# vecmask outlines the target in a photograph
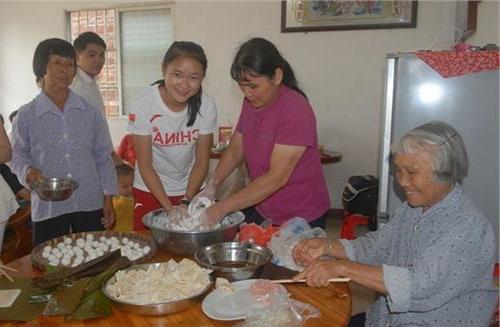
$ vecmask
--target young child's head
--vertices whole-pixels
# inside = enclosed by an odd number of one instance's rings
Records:
[[[132,190],[134,178],[134,169],[130,166],[127,164],[121,164],[116,166],[117,175],[118,181],[118,191],[119,195],[124,196],[132,196]]]
[[[105,55],[106,45],[104,40],[97,34],[93,32],[84,32],[75,39],[73,44],[77,55],[77,63],[80,68],[93,78],[97,76],[101,71],[105,62]]]

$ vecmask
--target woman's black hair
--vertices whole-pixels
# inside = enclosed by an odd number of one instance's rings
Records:
[[[252,38],[241,45],[233,61],[231,68],[231,77],[237,82],[245,81],[247,75],[253,76],[258,75],[266,76],[269,78],[273,78],[277,68],[280,68],[283,72],[283,84],[292,89],[298,92],[307,98],[306,94],[299,88],[298,83],[293,70],[290,65],[283,57],[273,43],[263,38]]]
[[[165,72],[167,65],[174,60],[181,57],[188,57],[196,60],[203,66],[203,77],[205,74],[207,69],[208,63],[206,56],[202,47],[194,42],[186,41],[174,41],[166,53],[162,62],[162,70]],[[192,126],[194,123],[198,114],[201,105],[202,91],[202,87],[200,84],[200,88],[197,93],[188,100],[188,115],[189,117],[187,126]],[[160,86],[165,85],[165,80],[158,80],[151,85],[159,84]]]
[[[48,62],[51,55],[57,55],[62,57],[69,58],[73,59],[76,68],[76,54],[74,49],[72,45],[67,41],[57,38],[51,38],[42,41],[38,44],[36,48],[34,53],[33,64],[33,71],[36,77],[36,82],[39,83],[42,79],[46,72]]]

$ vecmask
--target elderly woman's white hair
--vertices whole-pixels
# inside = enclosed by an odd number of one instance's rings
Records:
[[[432,121],[413,129],[392,145],[392,154],[394,155],[399,153],[404,154],[424,151],[430,154],[433,164],[434,173],[438,181],[454,184],[456,182],[460,183],[467,174],[468,168],[468,158],[464,143],[461,137],[455,129],[446,123],[439,121]]]

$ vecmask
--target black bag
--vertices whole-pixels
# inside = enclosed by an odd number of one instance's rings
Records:
[[[369,217],[375,217],[376,215],[378,198],[378,178],[371,175],[365,175],[363,176],[351,176],[345,186],[342,197],[344,209],[348,212],[358,214]]]

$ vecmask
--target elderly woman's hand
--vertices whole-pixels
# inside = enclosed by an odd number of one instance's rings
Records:
[[[110,195],[105,195],[104,197],[103,210],[103,217],[101,218],[101,222],[103,226],[107,229],[111,228],[114,224],[115,222],[114,207],[113,209],[112,196]]]
[[[29,167],[27,170],[26,178],[26,182],[28,185],[36,181],[40,181],[43,180],[44,177],[41,171],[37,168],[33,167]]]
[[[316,260],[324,255],[328,254],[329,242],[326,238],[311,238],[300,241],[293,249],[292,254],[293,258],[296,263],[301,266],[306,267]]]
[[[293,280],[299,281],[297,280],[305,279],[308,286],[315,287],[325,287],[329,284],[328,280],[333,278],[340,277],[346,277],[342,275],[342,267],[343,260],[331,259],[326,260],[319,260],[312,263],[302,272],[293,277]]]

